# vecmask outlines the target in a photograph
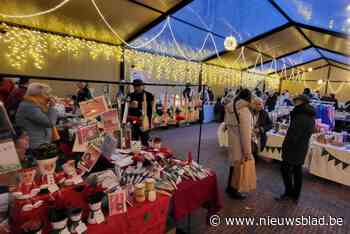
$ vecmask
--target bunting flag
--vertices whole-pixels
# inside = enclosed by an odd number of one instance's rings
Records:
[[[281,153],[282,149],[281,147],[266,146],[265,147],[265,151],[267,152],[271,151],[273,154],[277,149],[278,153]]]
[[[321,155],[322,157],[328,155],[328,161],[330,161],[334,160],[334,165],[336,166],[342,163],[342,169],[344,170],[348,167],[349,167],[350,164],[342,161],[337,158],[329,153],[325,148],[322,148]]]
[[[329,154],[323,147],[322,149],[321,156],[324,156]]]

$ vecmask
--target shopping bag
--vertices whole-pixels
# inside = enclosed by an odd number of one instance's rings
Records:
[[[219,125],[217,133],[218,137],[219,146],[222,147],[228,147],[228,132],[229,131],[225,130],[225,124],[223,123]]]
[[[234,171],[231,183],[232,187],[236,189],[239,192],[247,192],[254,191],[256,188],[256,175],[255,162],[252,158],[251,160],[244,160],[240,162],[237,162],[234,166]]]

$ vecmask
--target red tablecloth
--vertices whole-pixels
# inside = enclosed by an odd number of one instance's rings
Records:
[[[189,214],[193,211],[201,207],[205,206],[208,210],[208,216],[217,212],[221,209],[222,205],[218,189],[216,173],[212,173],[212,175],[202,180],[197,181],[187,180],[179,184],[177,189],[173,196],[173,215],[175,222]]]
[[[163,234],[165,231],[169,205],[170,197],[159,194],[157,200],[154,202],[134,203],[134,207],[128,207],[127,213],[119,215],[109,216],[105,213],[106,218],[106,222],[102,224],[92,225],[88,225],[88,233],[91,234],[143,234],[147,233],[154,234]],[[75,190],[66,188],[61,191],[61,192],[54,195],[55,199],[55,206],[62,208],[67,207],[80,207],[84,209],[84,217],[87,218],[88,208],[87,199],[88,195],[95,191],[86,188],[83,192],[76,192]],[[31,219],[36,218],[42,219],[45,223],[46,227],[44,233],[49,232],[48,215],[48,210],[49,206],[43,206],[29,212],[21,212],[15,204],[11,211],[11,233],[21,233],[19,228],[20,228],[22,224]]]

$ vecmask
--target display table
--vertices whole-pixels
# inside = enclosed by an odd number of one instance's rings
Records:
[[[175,221],[177,221],[189,214],[193,211],[203,206],[208,209],[208,215],[214,214],[220,210],[222,206],[221,201],[219,194],[216,174],[214,172],[212,175],[205,178],[201,180],[196,181],[188,180],[184,181],[178,185],[178,189],[176,191],[173,195],[173,216]]]
[[[345,149],[344,147],[338,147],[330,145],[326,145],[315,142],[313,142],[311,148],[310,154],[311,158],[310,166],[309,170],[311,174],[337,182],[346,185],[350,186],[350,166],[349,168],[350,160],[350,151]]]
[[[278,134],[274,133],[271,131],[269,132],[267,132],[267,142],[265,147],[263,151],[259,153],[259,155],[266,158],[273,159],[281,161],[282,160],[281,156],[281,152],[282,146],[285,136]]]
[[[215,120],[214,109],[214,105],[209,105],[207,104],[203,106],[203,113],[204,117],[203,119],[203,123],[209,123],[214,121]]]
[[[154,202],[134,203],[134,207],[128,207],[128,212],[124,214],[107,217],[106,211],[107,222],[99,225],[88,225],[88,233],[96,234],[129,233],[136,234],[140,233],[161,234],[165,231],[169,205],[171,199],[173,204],[173,209],[171,214],[176,222],[177,221],[199,208],[205,206],[208,210],[208,215],[218,212],[222,207],[218,189],[217,178],[214,172],[212,175],[200,180],[195,181],[191,180],[186,180],[179,184],[177,189],[173,194],[172,198],[158,193],[158,199]],[[88,205],[87,200],[88,196],[96,191],[88,186],[82,192],[78,192],[71,188],[65,188],[51,195],[43,195],[41,199],[47,201],[48,206],[43,206],[28,212],[22,212],[16,202],[12,205],[11,212],[11,233],[21,233],[19,228],[27,221],[35,217],[48,217],[48,210],[54,203],[56,207],[60,208],[73,207],[79,207],[84,209],[83,217],[87,218],[88,212]],[[45,225],[49,227],[47,218],[44,218]],[[44,233],[48,233],[49,228],[45,228]]]
[[[113,233],[128,234],[132,233],[135,234],[147,233],[162,234],[165,232],[170,197],[164,195],[158,194],[158,199],[154,202],[134,203],[134,207],[128,207],[127,213],[113,216],[109,216],[105,213],[107,218],[105,223],[93,225],[88,225],[88,234],[115,234]],[[79,207],[84,209],[83,217],[87,218],[88,212],[88,206],[87,199],[88,195],[92,193],[92,190],[86,189],[81,192],[77,192],[73,189],[65,188],[52,195],[55,200],[55,206],[59,208],[72,207]],[[22,233],[19,229],[23,223],[35,217],[41,218],[48,225],[48,219],[43,217],[48,217],[48,212],[49,206],[43,206],[28,212],[22,212],[16,208],[16,203],[11,210],[11,233]],[[43,233],[48,233],[48,228],[46,228]]]

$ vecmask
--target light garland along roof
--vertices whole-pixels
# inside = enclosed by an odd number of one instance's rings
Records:
[[[303,71],[310,67],[314,69],[325,64],[349,71],[350,43],[350,2],[346,0],[321,1],[317,0],[52,0],[48,1],[36,0],[0,0],[0,21],[51,32],[117,45],[124,44],[128,47],[174,57],[248,71],[257,71],[266,74],[272,74],[287,70]],[[224,44],[224,38],[232,35],[237,39],[238,47],[235,51],[225,51]],[[12,17],[5,17],[2,14],[32,16],[16,18]],[[272,69],[263,69],[272,64],[277,64]]]

